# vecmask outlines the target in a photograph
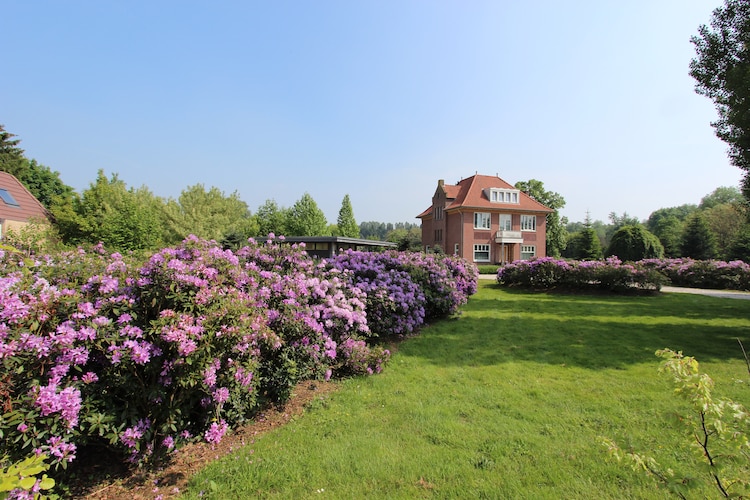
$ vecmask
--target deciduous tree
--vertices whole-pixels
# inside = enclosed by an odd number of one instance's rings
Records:
[[[559,212],[566,204],[565,199],[558,193],[544,189],[544,183],[533,178],[528,181],[520,181],[515,184],[516,188],[527,193],[531,197],[554,211],[546,216],[546,246],[547,254],[551,256],[559,256],[565,248],[568,235],[565,225],[567,224],[567,219],[560,217]]]
[[[288,236],[328,236],[326,217],[309,193],[305,193],[291,208],[287,222]]]
[[[714,103],[718,113],[718,119],[712,124],[718,137],[729,145],[728,153],[731,163],[745,171],[742,186],[742,191],[746,198],[750,199],[750,2],[743,0],[725,0],[724,6],[714,9],[709,25],[700,25],[698,35],[691,38],[697,55],[690,63],[690,75],[697,81],[695,89],[697,93],[709,97]]]
[[[94,183],[78,197],[74,197],[70,202],[59,206],[54,212],[58,230],[64,242],[76,244],[85,242],[95,244],[101,242],[109,249],[118,250],[132,250],[155,249],[161,244],[161,226],[160,215],[154,208],[154,204],[143,202],[148,195],[152,196],[145,187],[138,190],[128,189],[123,181],[115,173],[109,180],[101,169]]]
[[[208,190],[200,183],[183,190],[177,200],[169,199],[165,208],[169,238],[173,242],[177,242],[192,234],[205,239],[221,242],[225,237],[232,235],[235,240],[246,238],[256,235],[258,231],[258,226],[246,203],[240,199],[239,195],[236,191],[227,196],[220,189],[213,187]]]

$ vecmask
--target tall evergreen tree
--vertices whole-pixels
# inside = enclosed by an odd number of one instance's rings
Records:
[[[579,247],[579,254],[577,258],[581,260],[597,260],[602,258],[602,247],[596,232],[593,228],[591,222],[590,216],[587,212],[584,224],[584,228],[580,234],[578,243]]]
[[[704,217],[700,212],[697,212],[688,219],[683,236],[681,249],[682,257],[688,257],[699,260],[706,260],[715,258],[718,254],[716,239]]]
[[[324,214],[309,193],[305,193],[292,207],[289,214],[289,218],[287,222],[288,236],[329,236],[328,231],[327,222]]]
[[[25,159],[24,154],[24,150],[19,147],[20,139],[16,139],[17,135],[7,132],[2,124],[0,124],[0,170],[12,174],[18,178],[19,171],[23,168],[23,164]]]
[[[338,214],[337,223],[337,230],[339,236],[355,238],[360,238],[360,231],[355,219],[350,199],[348,193],[343,198],[341,207]]]

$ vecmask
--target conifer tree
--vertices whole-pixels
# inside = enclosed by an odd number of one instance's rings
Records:
[[[688,257],[699,260],[706,260],[716,258],[718,251],[715,237],[711,231],[702,213],[696,212],[688,219],[683,236],[681,248],[683,257]]]
[[[358,226],[354,217],[353,211],[349,196],[347,193],[343,199],[341,207],[338,214],[337,224],[338,234],[345,237],[358,238],[360,237],[360,231]]]

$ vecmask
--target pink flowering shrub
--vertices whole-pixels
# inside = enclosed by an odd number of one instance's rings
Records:
[[[571,289],[598,289],[619,292],[629,292],[637,290],[658,291],[667,280],[662,274],[638,263],[623,263],[616,257],[611,257],[603,261],[577,261],[545,257],[524,261],[517,261],[506,264],[498,269],[497,282],[502,285],[539,289],[564,288]]]
[[[376,336],[413,332],[428,318],[454,313],[476,289],[476,267],[452,258],[390,253],[382,255],[350,252],[331,262],[316,262],[298,245],[250,242],[235,253],[213,243],[189,236],[181,245],[156,252],[145,261],[116,253],[108,254],[102,246],[32,258],[0,250],[0,405],[0,465],[4,466],[32,455],[49,457],[53,471],[65,467],[90,446],[106,447],[135,462],[149,462],[173,451],[189,439],[202,439],[215,444],[234,426],[253,415],[264,401],[284,401],[299,380],[378,373],[391,354],[373,342]]]
[[[644,267],[658,271],[666,276],[673,285],[678,286],[714,289],[743,290],[750,290],[750,264],[740,261],[732,261],[728,262],[711,260],[707,261],[696,260],[688,258],[680,258],[678,259],[648,259],[639,262]]]

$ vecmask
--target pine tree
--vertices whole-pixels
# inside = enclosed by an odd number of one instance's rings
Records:
[[[681,248],[683,257],[688,257],[699,260],[706,260],[715,258],[718,252],[715,237],[711,231],[705,219],[701,213],[695,213],[688,219],[683,236]]]
[[[595,231],[592,227],[589,213],[587,213],[584,223],[584,228],[581,232],[579,238],[579,245],[580,245],[578,258],[581,260],[597,260],[602,258],[602,247],[598,237]]]
[[[353,214],[353,211],[349,196],[347,193],[343,199],[341,207],[338,214],[337,225],[339,235],[344,237],[359,238],[360,236],[360,231]]]

